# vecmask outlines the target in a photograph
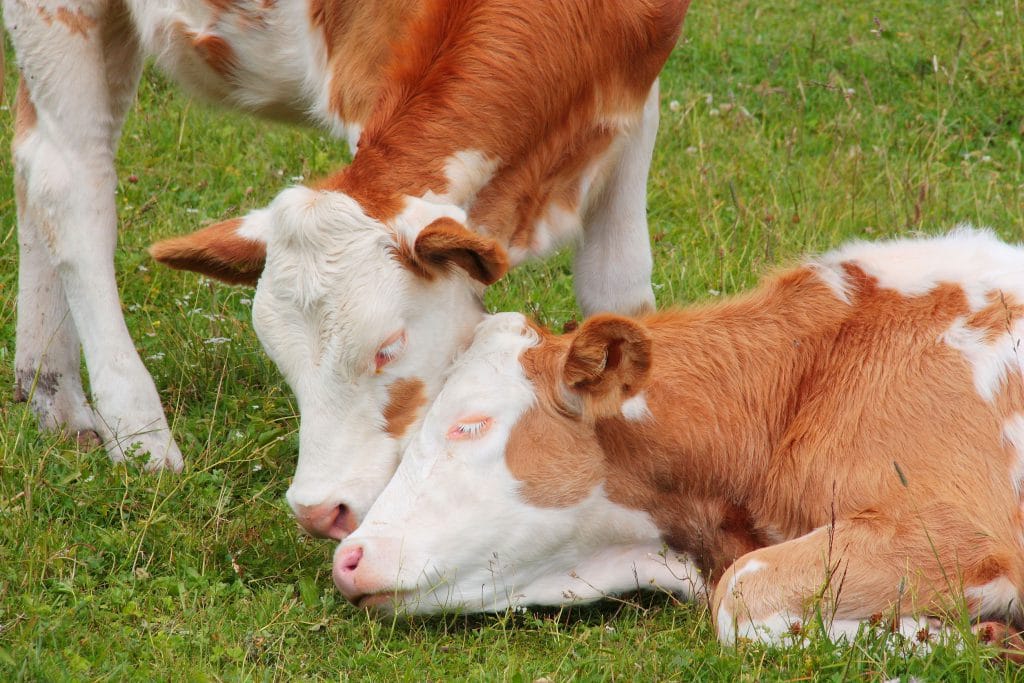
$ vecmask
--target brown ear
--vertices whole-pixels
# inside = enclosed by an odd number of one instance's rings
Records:
[[[492,238],[477,234],[452,218],[442,217],[428,224],[417,236],[411,256],[429,278],[432,271],[457,266],[466,271],[470,276],[486,285],[492,284],[505,275],[509,267],[508,256],[502,245]]]
[[[582,324],[570,346],[562,372],[562,378],[569,390],[584,398],[588,412],[595,417],[618,413],[623,402],[638,393],[646,383],[650,372],[652,353],[652,340],[644,325],[629,318],[608,314],[602,314],[589,319]]]
[[[243,225],[243,219],[235,218],[208,226],[190,234],[157,242],[149,248],[150,255],[159,262],[172,268],[197,272],[231,284],[255,285],[263,271],[266,255],[264,242],[240,235],[238,231]]]

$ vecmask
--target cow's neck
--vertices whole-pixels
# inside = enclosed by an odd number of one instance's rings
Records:
[[[421,9],[421,4],[404,0],[364,0],[348,2],[312,2],[310,8],[310,20],[314,28],[322,32],[330,82],[327,93],[327,106],[330,111],[348,126],[363,127],[370,118],[382,94],[385,72],[393,57],[393,50]]]
[[[423,10],[411,13],[390,49],[382,84],[363,128],[354,163],[323,183],[322,188],[352,194],[373,217],[386,222],[402,210],[404,196],[426,197],[458,206],[468,212],[470,227],[487,233],[531,256],[577,234],[585,203],[584,190],[595,193],[606,178],[618,148],[614,144],[641,125],[641,112],[659,68],[675,41],[674,22],[650,36],[638,36],[621,22],[615,3],[588,5],[587,25],[607,27],[611,36],[605,49],[594,53],[557,49],[545,52],[545,70],[538,71],[530,60],[508,51],[527,30],[556,39],[568,28],[552,26],[551,13],[527,9],[520,14],[521,23],[509,20],[507,7],[501,3],[423,3]],[[550,235],[533,240],[533,226],[550,223]],[[508,102],[517,102],[515,116],[508,115]],[[454,40],[452,35],[473,35],[475,40]],[[638,38],[647,51],[636,52]]]
[[[750,295],[701,309],[657,314],[645,320],[655,340],[652,380],[643,393],[652,416],[634,422],[620,417],[597,422],[596,428],[609,464],[609,493],[653,514],[664,531],[669,522],[693,511],[708,512],[703,501],[718,500],[728,503],[720,511],[726,528],[731,518],[764,508],[771,455],[798,407],[801,377],[823,358],[849,308],[815,275],[807,269],[792,273]],[[744,529],[758,520],[731,520]]]

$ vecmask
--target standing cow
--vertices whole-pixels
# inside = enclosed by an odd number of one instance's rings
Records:
[[[116,460],[132,445],[149,454],[151,468],[183,466],[154,386],[131,341],[121,313],[113,267],[116,230],[114,154],[145,55],[154,55],[160,67],[205,98],[274,118],[314,123],[347,137],[356,152],[354,163],[312,187],[287,188],[267,207],[153,247],[153,255],[165,263],[234,282],[259,283],[253,304],[256,332],[296,393],[301,413],[299,464],[288,497],[301,523],[314,533],[339,537],[351,530],[393,472],[401,448],[439,384],[441,373],[481,317],[480,291],[517,263],[572,240],[580,242],[575,265],[577,298],[585,311],[638,312],[653,305],[644,188],[658,121],[657,74],[674,46],[689,0],[413,0],[306,0],[4,0],[4,17],[21,69],[14,144],[20,259],[15,393],[30,400],[43,427],[100,437]],[[91,409],[84,396],[79,369],[79,350],[84,350],[92,391]]]
[[[493,610],[526,603],[560,604],[650,583],[685,594],[708,580],[719,639],[732,644],[738,636],[772,642],[799,632],[819,613],[830,636],[852,635],[876,615],[909,637],[925,637],[964,604],[973,618],[995,618],[1024,626],[1021,593],[1024,588],[1024,385],[1019,345],[1024,331],[1024,248],[1007,246],[990,233],[962,229],[943,237],[853,244],[771,277],[749,294],[710,305],[661,312],[636,319],[606,314],[592,317],[573,333],[556,337],[517,314],[497,314],[482,325],[435,401],[393,478],[357,530],[336,551],[333,574],[340,590],[355,604],[420,612],[448,609]],[[669,547],[659,554],[658,537]]]

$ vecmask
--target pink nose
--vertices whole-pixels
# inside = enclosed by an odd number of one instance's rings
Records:
[[[356,572],[364,552],[362,546],[354,546],[346,548],[339,549],[334,559],[333,572],[333,577],[336,587],[349,601],[356,603],[363,594],[356,586],[355,578]]]
[[[313,536],[341,540],[357,528],[357,519],[345,504],[321,504],[312,506],[295,505],[294,510],[297,520],[302,527]]]

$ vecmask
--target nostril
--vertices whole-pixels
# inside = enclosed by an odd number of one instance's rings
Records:
[[[327,535],[333,538],[340,539],[354,531],[357,525],[354,514],[352,514],[348,506],[344,504],[339,504],[336,508],[335,515]]]
[[[358,566],[363,556],[363,548],[359,546],[356,546],[345,551],[340,559],[340,570],[350,572],[355,570]]]
[[[313,536],[342,540],[355,530],[358,522],[356,516],[347,505],[330,503],[309,506],[297,505],[294,508],[298,523]]]

